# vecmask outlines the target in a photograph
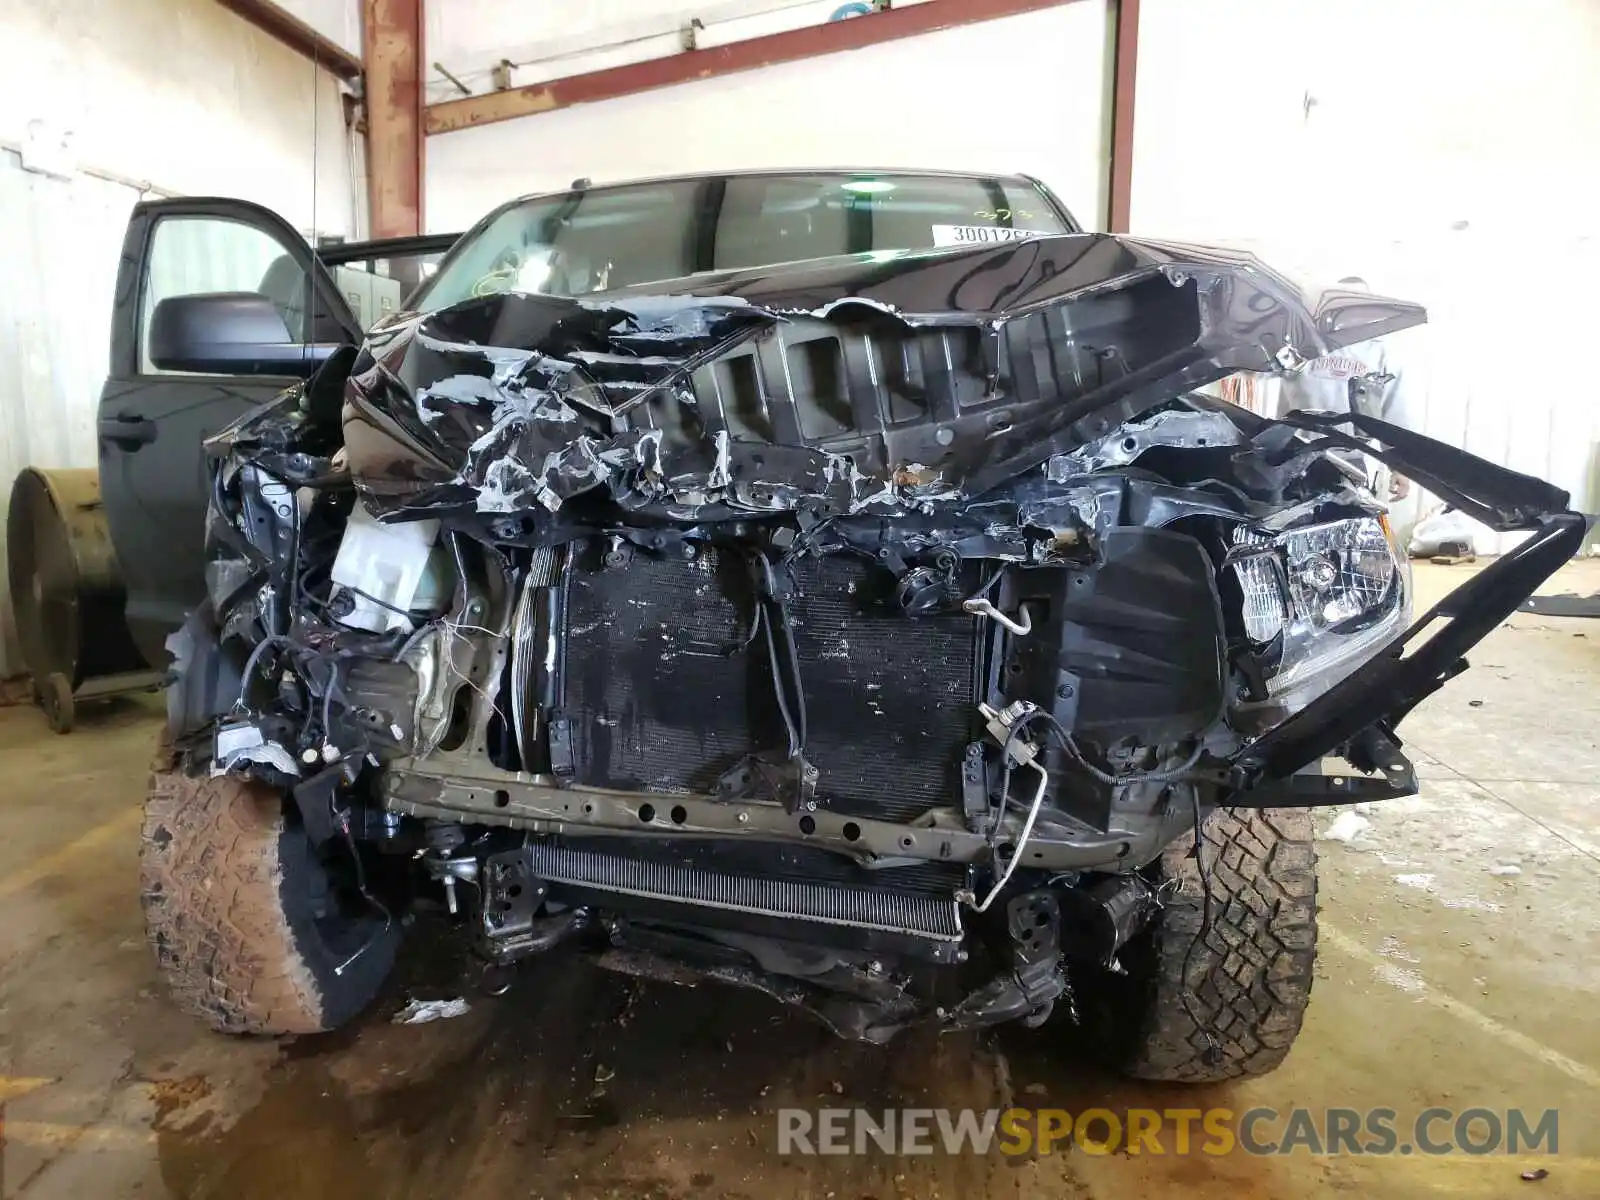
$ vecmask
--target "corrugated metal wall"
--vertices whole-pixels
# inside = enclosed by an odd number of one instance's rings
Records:
[[[17,472],[26,466],[91,467],[96,464],[95,416],[99,392],[107,370],[109,322],[121,245],[128,214],[140,196],[135,188],[87,176],[63,180],[23,170],[18,155],[0,148],[0,261],[8,268],[0,273],[0,485],[7,495]],[[21,671],[6,582],[0,573],[0,678]],[[0,552],[4,551],[4,527],[0,523]]]

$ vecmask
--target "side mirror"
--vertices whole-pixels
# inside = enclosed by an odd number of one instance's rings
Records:
[[[280,312],[268,297],[248,291],[173,296],[158,302],[151,316],[149,335],[149,360],[160,370],[229,375],[272,375],[307,376],[336,348],[331,345],[310,345],[294,342]]]

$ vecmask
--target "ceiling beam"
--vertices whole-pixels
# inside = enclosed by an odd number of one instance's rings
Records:
[[[217,0],[221,6],[233,12],[272,37],[341,78],[352,81],[360,78],[364,66],[360,59],[270,0]]]
[[[423,230],[423,138],[421,134],[424,60],[422,0],[363,0],[363,46],[367,67],[365,88],[369,238],[385,238],[415,235]]]
[[[711,48],[698,49],[517,88],[445,101],[427,106],[423,115],[426,135],[441,134],[689,82],[870,46],[880,43],[1065,4],[1074,0],[930,0],[921,4],[739,41]]]
[[[1137,71],[1140,0],[1114,0],[1115,7],[1111,100],[1111,148],[1108,166],[1107,230],[1114,233],[1128,233],[1131,214],[1135,100]]]

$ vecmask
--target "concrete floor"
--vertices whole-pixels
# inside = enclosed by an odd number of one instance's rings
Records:
[[[136,896],[135,827],[156,709],[144,700],[85,710],[73,736],[52,736],[35,710],[0,709],[0,772],[8,798],[0,824],[0,1197],[538,1196],[731,1197],[1227,1197],[1600,1195],[1600,1027],[1596,885],[1600,855],[1600,622],[1518,616],[1487,639],[1471,672],[1419,710],[1403,731],[1425,778],[1421,796],[1379,806],[1353,843],[1322,842],[1322,957],[1305,1031],[1283,1070],[1253,1084],[1197,1090],[1126,1083],[1065,1058],[1041,1059],[1024,1037],[907,1037],[884,1052],[840,1043],[755,995],[640,984],[574,964],[534,965],[498,1000],[474,994],[466,1017],[416,1028],[388,1023],[406,997],[459,993],[458,954],[423,930],[384,1003],[351,1031],[284,1044],[214,1036],[168,1007],[144,940]],[[1043,1107],[1392,1107],[1406,1120],[1428,1106],[1560,1109],[1560,1153],[1554,1157],[1092,1155],[1078,1148],[1037,1159],[910,1157],[778,1158],[774,1110],[780,1107],[1006,1106]],[[1600,562],[1569,565],[1547,590],[1600,591]],[[1422,567],[1420,593],[1437,597],[1474,569]],[[1533,1165],[1549,1169],[1542,1182],[1518,1180]]]

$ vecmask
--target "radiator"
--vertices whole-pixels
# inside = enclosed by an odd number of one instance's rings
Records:
[[[692,557],[635,553],[627,564],[606,568],[597,544],[575,553],[567,587],[563,705],[571,724],[576,780],[583,783],[631,790],[713,792],[718,779],[751,753],[784,749],[788,742],[774,699],[771,666],[763,638],[746,645],[754,605],[746,565],[736,556],[701,547]],[[960,613],[910,620],[893,605],[893,576],[863,560],[831,555],[794,564],[789,604],[809,718],[806,757],[818,770],[817,802],[832,811],[900,820],[960,802],[959,763],[973,735],[977,633],[973,618]]]
[[[537,842],[526,849],[530,873],[542,880],[642,899],[687,904],[750,916],[800,920],[819,924],[954,943],[963,937],[957,901],[950,895],[920,894],[889,889],[869,889],[789,879],[715,872],[658,858],[640,859]]]

